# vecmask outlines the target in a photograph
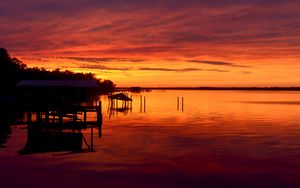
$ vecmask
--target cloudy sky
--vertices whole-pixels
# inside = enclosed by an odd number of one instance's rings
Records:
[[[100,78],[113,80],[118,86],[295,86],[300,84],[300,1],[293,0],[158,0],[10,0],[0,1],[0,46],[5,47],[13,57],[17,57],[30,67],[36,66],[51,69],[59,68],[72,70],[78,72],[93,72]]]

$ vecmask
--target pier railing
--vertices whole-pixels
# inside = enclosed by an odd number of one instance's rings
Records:
[[[87,106],[76,104],[66,104],[52,105],[26,104],[25,109],[27,116],[27,124],[33,126],[53,127],[68,128],[85,128],[89,127],[98,126],[102,124],[102,105],[100,100],[97,105],[91,106]],[[92,114],[95,113],[91,121],[88,116]]]

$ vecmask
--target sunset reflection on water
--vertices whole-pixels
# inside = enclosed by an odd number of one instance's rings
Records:
[[[6,148],[0,148],[0,163],[2,167],[0,171],[0,178],[4,185],[10,185],[9,179],[16,176],[29,185],[41,185],[50,187],[56,184],[63,186],[70,185],[77,187],[84,185],[97,185],[100,181],[103,186],[114,187],[120,186],[125,187],[198,187],[202,184],[206,187],[218,187],[224,185],[235,187],[271,186],[276,187],[295,187],[300,186],[299,176],[300,172],[300,115],[300,92],[238,91],[154,91],[132,94],[133,102],[132,110],[126,112],[119,112],[110,117],[108,97],[100,96],[102,103],[103,122],[101,138],[97,138],[98,129],[94,129],[94,142],[95,152],[72,154],[62,152],[58,153],[47,153],[19,156],[17,152],[22,149],[26,142],[27,133],[26,126],[13,126],[11,135],[5,144]],[[83,131],[84,138],[89,141],[91,128]],[[45,180],[52,180],[50,184],[44,185]],[[179,96],[179,109],[177,102]],[[141,102],[141,98],[147,100]],[[12,183],[17,186],[17,182]],[[83,178],[83,182],[79,180]]]

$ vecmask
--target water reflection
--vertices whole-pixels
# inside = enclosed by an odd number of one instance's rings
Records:
[[[90,140],[88,141],[83,134],[81,129],[75,129],[71,130],[63,129],[53,129],[47,128],[47,129],[28,127],[27,142],[24,147],[19,153],[22,155],[27,154],[34,154],[48,152],[62,152],[62,151],[66,152],[75,153],[90,152],[94,151],[94,138],[93,127],[91,130]]]
[[[277,105],[275,104],[280,105],[300,105],[300,101],[243,101],[240,103],[247,103],[252,104],[250,103],[255,104],[272,104]]]
[[[6,146],[4,145],[6,142],[9,136],[12,132],[10,126],[8,125],[6,125],[2,123],[0,123],[0,149]]]
[[[17,124],[22,123],[23,115],[23,113],[19,111],[11,110],[12,109],[7,110],[7,108],[5,108],[0,111],[0,148],[1,148],[5,147],[5,145],[10,134],[12,133],[11,126]],[[8,111],[5,111],[6,110]]]
[[[15,169],[13,170],[0,170],[1,181],[10,184],[9,177],[20,178],[29,173],[31,177],[36,177],[35,181],[27,180],[28,185],[42,186],[46,179],[56,180],[50,187],[57,183],[67,186],[77,187],[88,186],[96,186],[100,184],[106,187],[220,187],[300,187],[300,160],[300,105],[285,105],[300,100],[300,92],[204,91],[176,91],[154,92],[133,94],[132,108],[125,116],[121,110],[111,119],[110,110],[103,112],[103,138],[96,139],[90,134],[97,134],[97,128],[76,130],[68,129],[49,129],[32,132],[14,127],[11,136],[7,141],[8,148],[0,150],[0,161],[1,169]],[[89,148],[84,141],[79,142],[80,137],[95,147],[96,152],[88,152],[84,154],[68,155],[53,155],[48,151],[78,152]],[[22,150],[40,152],[47,149],[46,153],[36,153],[32,155],[16,156],[15,151]],[[110,109],[111,104],[106,96],[100,96],[104,109]],[[273,105],[266,103],[245,103],[240,101],[271,101]],[[184,96],[184,110],[181,109],[181,100]],[[90,121],[97,120],[96,115],[90,117]],[[58,145],[53,139],[59,140],[62,146]],[[144,100],[147,108],[144,113]],[[10,147],[14,153],[8,153]],[[49,169],[56,173],[48,173]],[[54,175],[61,176],[61,180]],[[140,110],[142,105],[142,114]]]
[[[23,150],[20,151],[20,154],[30,154],[46,152],[72,151],[73,152],[81,152],[82,148],[82,143],[83,137],[82,133],[78,132],[65,132],[61,131],[43,130],[36,130],[28,129],[28,133],[27,142]]]

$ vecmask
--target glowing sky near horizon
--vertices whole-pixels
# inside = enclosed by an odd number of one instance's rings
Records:
[[[163,0],[112,0],[108,1],[94,0],[11,0],[0,2],[0,46],[5,47],[13,57],[17,57],[30,67],[36,66],[51,69],[59,68],[72,70],[78,72],[91,72],[96,74],[98,78],[110,79],[120,86],[300,86],[300,80],[300,13],[300,2],[296,0],[189,0],[182,1],[178,0],[169,1]]]

